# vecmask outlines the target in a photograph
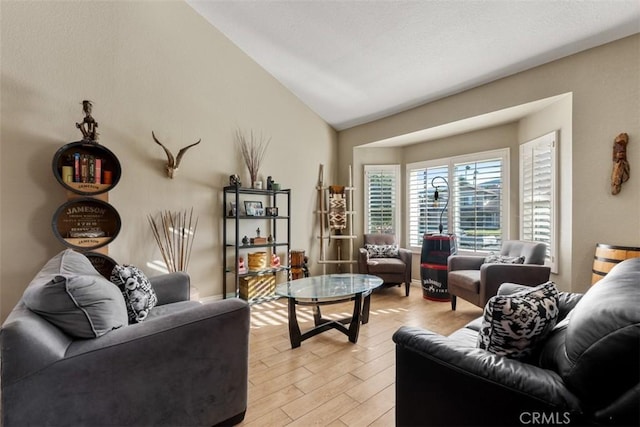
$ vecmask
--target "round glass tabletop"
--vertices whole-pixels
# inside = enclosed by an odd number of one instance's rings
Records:
[[[371,292],[375,289],[383,284],[383,280],[377,276],[361,274],[328,274],[330,275],[313,276],[286,282],[277,285],[275,292],[278,295],[299,300],[310,299],[308,300],[328,301],[345,298],[361,293],[365,295]]]

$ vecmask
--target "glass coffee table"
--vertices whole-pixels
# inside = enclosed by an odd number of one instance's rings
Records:
[[[277,295],[288,298],[288,318],[290,339],[292,348],[300,347],[301,342],[322,332],[332,329],[336,329],[348,336],[350,342],[356,343],[358,338],[360,324],[366,324],[369,318],[370,298],[372,291],[382,285],[383,280],[377,276],[360,274],[331,274],[326,275],[307,277],[278,284],[275,291]],[[353,316],[347,318],[336,320],[322,318],[320,306],[339,303],[354,300]],[[296,305],[302,305],[313,306],[313,311],[315,327],[301,334],[296,315]]]

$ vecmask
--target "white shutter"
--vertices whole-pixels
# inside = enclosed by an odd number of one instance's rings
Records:
[[[399,234],[398,226],[399,190],[399,177],[400,165],[364,165],[365,177],[365,233],[380,233]]]
[[[408,170],[408,224],[409,246],[421,247],[422,243],[422,236],[426,230],[427,189],[426,184],[426,168],[416,168]]]
[[[448,209],[445,209],[447,194],[446,188],[441,180],[435,180],[434,185],[439,186],[439,201],[435,203],[434,196],[436,188],[431,185],[432,181],[437,175],[449,180],[448,169],[447,165],[439,165],[427,167],[420,164],[408,169],[408,215],[409,241],[411,246],[421,247],[424,233],[437,233],[441,214],[445,233],[448,229]]]
[[[556,149],[557,133],[553,132],[521,145],[520,152],[520,239],[547,243],[547,264],[551,266],[552,272],[557,273],[556,247],[557,241],[555,234],[556,174],[555,153]]]
[[[453,219],[458,240],[459,249],[475,251],[492,251],[500,249],[503,240],[504,206],[503,200],[504,176],[504,157],[496,157],[475,161],[465,161],[454,164],[453,173],[453,184],[454,204]]]
[[[441,221],[443,226],[443,232],[455,234],[458,241],[458,248],[463,251],[478,251],[485,252],[499,250],[503,239],[508,234],[508,204],[503,201],[508,200],[509,186],[509,148],[490,151],[455,157],[408,164],[406,168],[408,185],[407,217],[409,245],[416,249],[421,247],[424,233],[437,233]],[[435,186],[438,187],[439,199],[437,204],[434,200]],[[435,177],[445,178],[448,182],[449,190],[443,180]],[[447,205],[447,198],[450,194],[451,199]]]

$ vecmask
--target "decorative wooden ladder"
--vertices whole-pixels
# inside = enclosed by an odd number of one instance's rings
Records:
[[[356,213],[353,209],[353,178],[351,164],[349,168],[348,187],[324,185],[323,167],[321,163],[319,169],[318,183],[316,187],[318,194],[318,208],[315,212],[318,216],[318,221],[320,228],[318,238],[320,242],[319,258],[318,262],[323,268],[323,274],[327,274],[327,265],[336,265],[339,273],[344,265],[349,265],[348,273],[353,273],[353,266],[358,262],[354,258],[354,241],[356,237],[353,231],[353,218]],[[334,200],[334,209],[330,206],[332,187],[336,194],[343,194],[342,200]],[[328,257],[328,248],[332,241],[336,242],[335,258]],[[348,242],[348,258],[343,258],[343,241]],[[344,206],[344,210],[335,209],[335,205]],[[344,220],[344,228],[335,226]]]

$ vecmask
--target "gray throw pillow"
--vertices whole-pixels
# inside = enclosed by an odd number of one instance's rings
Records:
[[[141,270],[134,266],[128,265],[117,265],[112,269],[111,281],[120,288],[126,304],[129,319],[129,323],[135,323],[142,322],[148,315],[151,310],[157,303],[157,296],[151,284],[146,276]]]
[[[484,310],[484,317],[478,338],[478,347],[496,354],[516,359],[521,359],[531,354],[537,345],[549,334],[556,324],[559,316],[558,297],[558,292],[553,281],[509,295],[497,295],[489,299]]]
[[[67,249],[50,260],[35,277],[24,292],[23,301],[28,308],[49,321],[71,336],[77,338],[94,338],[99,337],[114,329],[127,325],[127,313],[123,297],[118,288],[98,273],[89,260],[83,254]]]

